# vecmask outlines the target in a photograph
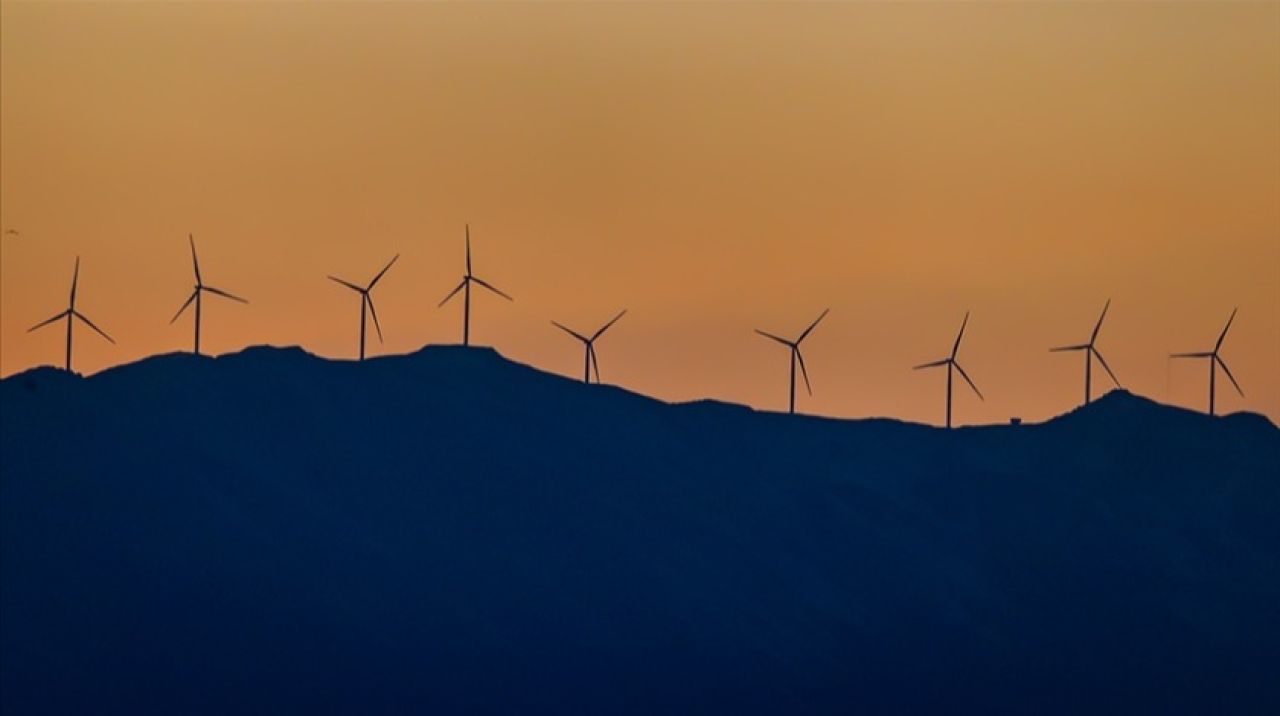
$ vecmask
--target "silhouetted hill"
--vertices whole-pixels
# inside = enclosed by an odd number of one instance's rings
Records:
[[[1211,418],[1118,391],[1046,424],[944,430],[886,419],[852,421],[780,415],[712,401],[670,405],[613,387],[589,386],[507,361],[492,350],[433,346],[414,354],[356,363],[324,360],[297,349],[255,348],[223,357],[159,356],[83,378],[46,368],[0,381],[0,712],[25,713],[901,713],[920,712],[1280,713],[1280,430],[1259,415]]]

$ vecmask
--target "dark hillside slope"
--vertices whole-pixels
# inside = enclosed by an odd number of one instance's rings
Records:
[[[435,346],[413,354],[358,363],[328,361],[294,349],[257,348],[215,359],[168,354],[83,379],[43,368],[0,381],[0,710],[4,713],[704,713],[999,712],[1280,713],[1280,430],[1259,415],[1207,417],[1119,392],[1046,424],[942,430],[888,420],[846,421],[769,414],[715,402],[669,405],[615,388],[588,386],[509,362],[491,350]]]

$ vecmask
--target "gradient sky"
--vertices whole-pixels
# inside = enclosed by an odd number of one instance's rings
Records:
[[[1220,410],[1259,410],[1280,421],[1280,3],[848,4],[86,4],[0,3],[0,225],[22,233],[0,237],[0,374],[61,361],[62,331],[25,329],[64,308],[74,256],[82,256],[80,308],[119,341],[119,346],[80,331],[75,366],[85,372],[191,346],[191,322],[167,323],[192,287],[186,234],[195,233],[207,282],[248,297],[252,305],[206,300],[203,347],[218,354],[259,343],[298,344],[319,355],[348,358],[355,354],[358,299],[323,278],[330,272],[363,283],[397,251],[402,256],[375,294],[387,341],[373,355],[460,340],[461,305],[435,308],[463,272],[463,223],[471,222],[477,273],[517,297],[515,304],[477,294],[472,337],[515,359],[577,377],[582,347],[548,325],[552,318],[587,332],[624,307],[631,311],[597,347],[605,380],[672,401],[708,397],[785,410],[788,353],[751,330],[795,334],[828,305],[832,313],[805,345],[816,394],[797,401],[805,413],[942,421],[944,374],[909,367],[945,356],[966,308],[974,313],[959,357],[988,399],[957,392],[957,423],[1042,419],[1077,405],[1083,388],[1081,358],[1048,353],[1049,346],[1085,341],[1106,298],[1114,301],[1098,345],[1128,388],[1160,400],[1203,409],[1208,385],[1204,362],[1169,362],[1169,351],[1209,350],[1234,305],[1241,311],[1223,352],[1248,397],[1220,389]]]

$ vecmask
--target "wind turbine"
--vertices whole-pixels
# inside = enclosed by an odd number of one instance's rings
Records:
[[[1091,400],[1091,364],[1093,357],[1097,358],[1117,387],[1121,387],[1117,378],[1101,354],[1096,348],[1096,342],[1101,326],[1109,308],[1110,300],[1108,300],[1095,326],[1088,342],[1084,344],[1066,346],[1049,349],[1053,352],[1060,352],[1083,351],[1086,357],[1085,364],[1085,405],[1089,404]]]
[[[194,344],[193,353],[200,355],[200,333],[202,310],[202,293],[207,292],[246,304],[248,301],[223,290],[203,284],[195,246],[193,236],[189,234],[195,281],[193,292],[171,320],[172,325],[194,301]]]
[[[829,307],[823,311],[814,322],[805,329],[795,341],[789,341],[785,339],[755,328],[756,333],[789,347],[791,353],[790,374],[789,414],[795,414],[796,374],[796,368],[798,363],[809,395],[813,395],[804,361],[800,349],[800,344],[813,330],[829,311]]]
[[[66,335],[66,345],[65,368],[70,373],[72,369],[72,343],[74,319],[78,318],[114,345],[114,340],[88,318],[75,309],[78,279],[79,257],[76,259],[71,288],[68,309],[44,321],[37,324],[27,331],[30,332],[65,318],[67,322]]]
[[[1209,413],[1212,417],[1215,413],[1215,399],[1216,367],[1220,366],[1224,371],[1239,394],[1243,397],[1244,393],[1219,353],[1227,333],[1236,315],[1238,308],[1233,310],[1212,351],[1208,352],[1181,353],[1171,354],[1172,358],[1208,358],[1210,367],[1209,376]]]
[[[974,383],[956,360],[956,356],[969,318],[969,314],[967,311],[949,357],[936,361],[915,366],[914,370],[943,366],[947,367],[946,420],[946,428],[952,428],[952,404],[953,370],[958,371],[982,401],[985,399]]]
[[[437,307],[442,307],[455,295],[462,290],[464,294],[463,346],[469,345],[470,304],[471,300],[471,284],[475,283],[511,301],[515,300],[512,297],[483,280],[473,275],[472,270],[471,247],[469,237],[469,225],[466,225],[466,271],[459,285],[442,300]]]
[[[362,287],[342,279],[329,275],[328,278],[356,292],[361,296],[359,348],[359,360],[363,361],[365,357],[366,319],[367,314],[372,316],[380,343],[383,339],[379,322],[370,292],[383,276],[398,259],[398,253],[366,286]]]
[[[595,370],[597,385],[601,382],[594,342],[602,335],[628,311],[624,309],[602,327],[589,337],[583,335],[555,321],[551,321],[552,324],[582,342],[585,348],[584,383],[590,383],[591,370]]]

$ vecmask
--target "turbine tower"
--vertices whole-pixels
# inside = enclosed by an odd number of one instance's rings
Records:
[[[582,342],[585,348],[584,383],[590,383],[591,372],[594,367],[597,384],[601,383],[597,357],[594,346],[595,341],[599,338],[628,311],[624,309],[602,327],[589,337],[579,333],[555,321],[551,321],[552,324]]]
[[[943,366],[947,367],[946,402],[946,426],[949,430],[952,426],[952,409],[953,369],[961,375],[981,400],[985,399],[974,383],[956,360],[957,353],[969,318],[969,314],[967,311],[949,357],[936,361],[915,366],[914,370]]]
[[[511,301],[515,300],[512,297],[483,280],[473,275],[472,270],[471,248],[469,236],[469,223],[466,227],[466,271],[460,283],[439,303],[438,307],[442,307],[455,295],[461,290],[464,294],[463,339],[463,346],[469,346],[469,335],[471,292],[471,284],[475,283]]]
[[[802,354],[800,350],[800,344],[814,329],[818,324],[829,312],[829,308],[823,311],[814,322],[805,329],[795,341],[790,341],[773,334],[757,329],[756,333],[776,341],[789,348],[791,353],[790,372],[789,413],[794,415],[795,411],[796,383],[796,368],[798,363],[809,395],[813,395]]]
[[[1220,356],[1220,349],[1236,315],[1238,308],[1233,310],[1212,351],[1206,352],[1182,353],[1170,354],[1174,358],[1209,358],[1209,415],[1215,415],[1216,367],[1221,367],[1239,394],[1243,397],[1244,393],[1225,362]]]
[[[1101,327],[1109,308],[1110,300],[1108,300],[1105,305],[1088,342],[1084,344],[1066,346],[1049,349],[1053,352],[1062,352],[1083,351],[1086,357],[1085,362],[1085,395],[1084,404],[1088,405],[1091,401],[1091,366],[1092,360],[1095,356],[1118,388],[1121,387],[1118,379],[1096,347],[1096,341]]]
[[[195,246],[193,236],[189,234],[189,239],[193,263],[195,282],[193,292],[171,320],[171,325],[177,320],[188,307],[194,303],[194,342],[193,353],[200,355],[200,333],[202,313],[202,293],[207,292],[246,304],[248,301],[223,290],[203,284]]]
[[[72,372],[72,343],[74,319],[79,319],[114,345],[116,343],[113,339],[84,315],[75,309],[78,279],[79,257],[77,257],[73,274],[73,281],[71,287],[68,309],[50,318],[35,325],[27,331],[30,332],[65,318],[67,322],[66,333],[66,343],[65,368],[67,372]]]
[[[329,275],[328,278],[360,294],[361,298],[359,344],[359,360],[363,361],[365,357],[366,327],[366,315],[372,316],[380,343],[383,339],[378,318],[370,292],[396,261],[398,257],[398,253],[389,262],[364,288],[360,286],[342,279]]]

